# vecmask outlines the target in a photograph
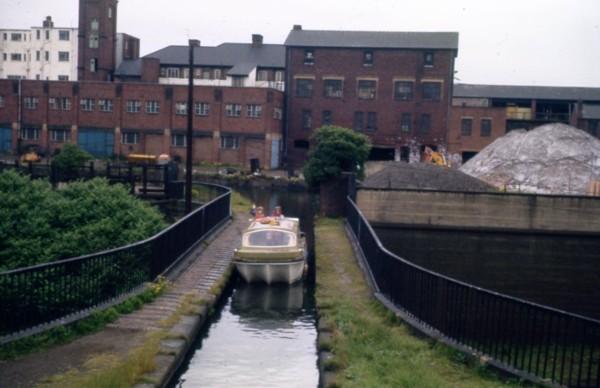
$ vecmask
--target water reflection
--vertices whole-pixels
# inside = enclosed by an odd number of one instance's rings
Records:
[[[226,297],[225,305],[196,345],[196,350],[173,386],[182,387],[317,387],[318,381],[314,301],[311,290],[300,283],[291,286],[279,285],[248,284],[238,279],[235,286]]]

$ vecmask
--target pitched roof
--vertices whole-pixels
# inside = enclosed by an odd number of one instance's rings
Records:
[[[142,59],[138,58],[139,59],[127,60],[123,60],[120,64],[115,71],[115,75],[120,76],[141,76],[142,66]]]
[[[447,49],[458,50],[458,32],[409,32],[355,31],[334,31],[312,30],[299,30],[293,29],[289,34],[284,44],[288,46],[315,47],[337,47],[360,48],[394,48],[417,49]]]
[[[600,119],[600,105],[596,105],[584,104],[582,106],[582,118],[587,119]]]
[[[487,85],[465,84],[454,84],[453,97],[490,98],[531,99],[566,100],[600,101],[600,88],[576,87],[531,86],[511,85]]]
[[[203,46],[199,47],[194,50],[194,65],[217,66],[232,67],[239,64],[246,63],[253,63],[260,67],[285,68],[285,49],[283,45],[269,44],[264,44],[259,47],[253,47],[252,44],[236,43],[224,43],[216,47]],[[176,65],[178,66],[187,65],[189,60],[189,50],[188,46],[176,46],[172,45],[147,55],[144,57],[159,58],[161,65]]]
[[[248,76],[251,71],[255,68],[257,67],[256,63],[238,63],[232,68],[228,71],[227,72],[228,75],[233,76]]]

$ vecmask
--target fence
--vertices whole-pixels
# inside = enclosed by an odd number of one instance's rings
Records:
[[[0,274],[0,343],[10,342],[15,339],[38,332],[54,324],[66,323],[79,318],[92,308],[110,302],[123,295],[154,279],[173,265],[200,241],[230,217],[231,191],[226,187],[209,184],[203,185],[217,188],[223,193],[154,236],[142,241],[122,247],[75,258],[8,271]]]
[[[386,305],[391,306],[421,331],[440,338],[445,342],[462,350],[472,352],[489,359],[489,363],[519,376],[535,382],[553,386],[600,387],[600,321],[595,320],[529,302],[467,284],[420,267],[395,255],[384,248],[366,219],[353,201],[348,197],[347,221],[362,251],[379,297]]]

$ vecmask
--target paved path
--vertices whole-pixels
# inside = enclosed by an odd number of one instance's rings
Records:
[[[58,346],[12,361],[0,361],[0,387],[30,387],[35,385],[45,377],[64,372],[69,369],[79,367],[91,357],[104,352],[124,357],[129,350],[141,344],[147,331],[159,329],[159,322],[175,311],[182,302],[185,295],[195,291],[200,293],[200,297],[209,295],[209,290],[230,265],[234,248],[239,246],[242,231],[247,225],[247,218],[239,215],[206,246],[202,243],[186,257],[181,267],[184,268],[174,280],[168,291],[136,312],[122,316],[104,329],[94,334],[82,337],[70,343]]]

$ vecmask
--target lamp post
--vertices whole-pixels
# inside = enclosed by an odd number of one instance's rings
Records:
[[[186,184],[185,207],[186,214],[190,213],[192,209],[191,199],[192,195],[192,172],[193,124],[193,86],[194,48],[200,46],[200,40],[190,39],[189,42],[189,55],[188,78],[188,88],[187,111],[187,125],[186,148]]]

